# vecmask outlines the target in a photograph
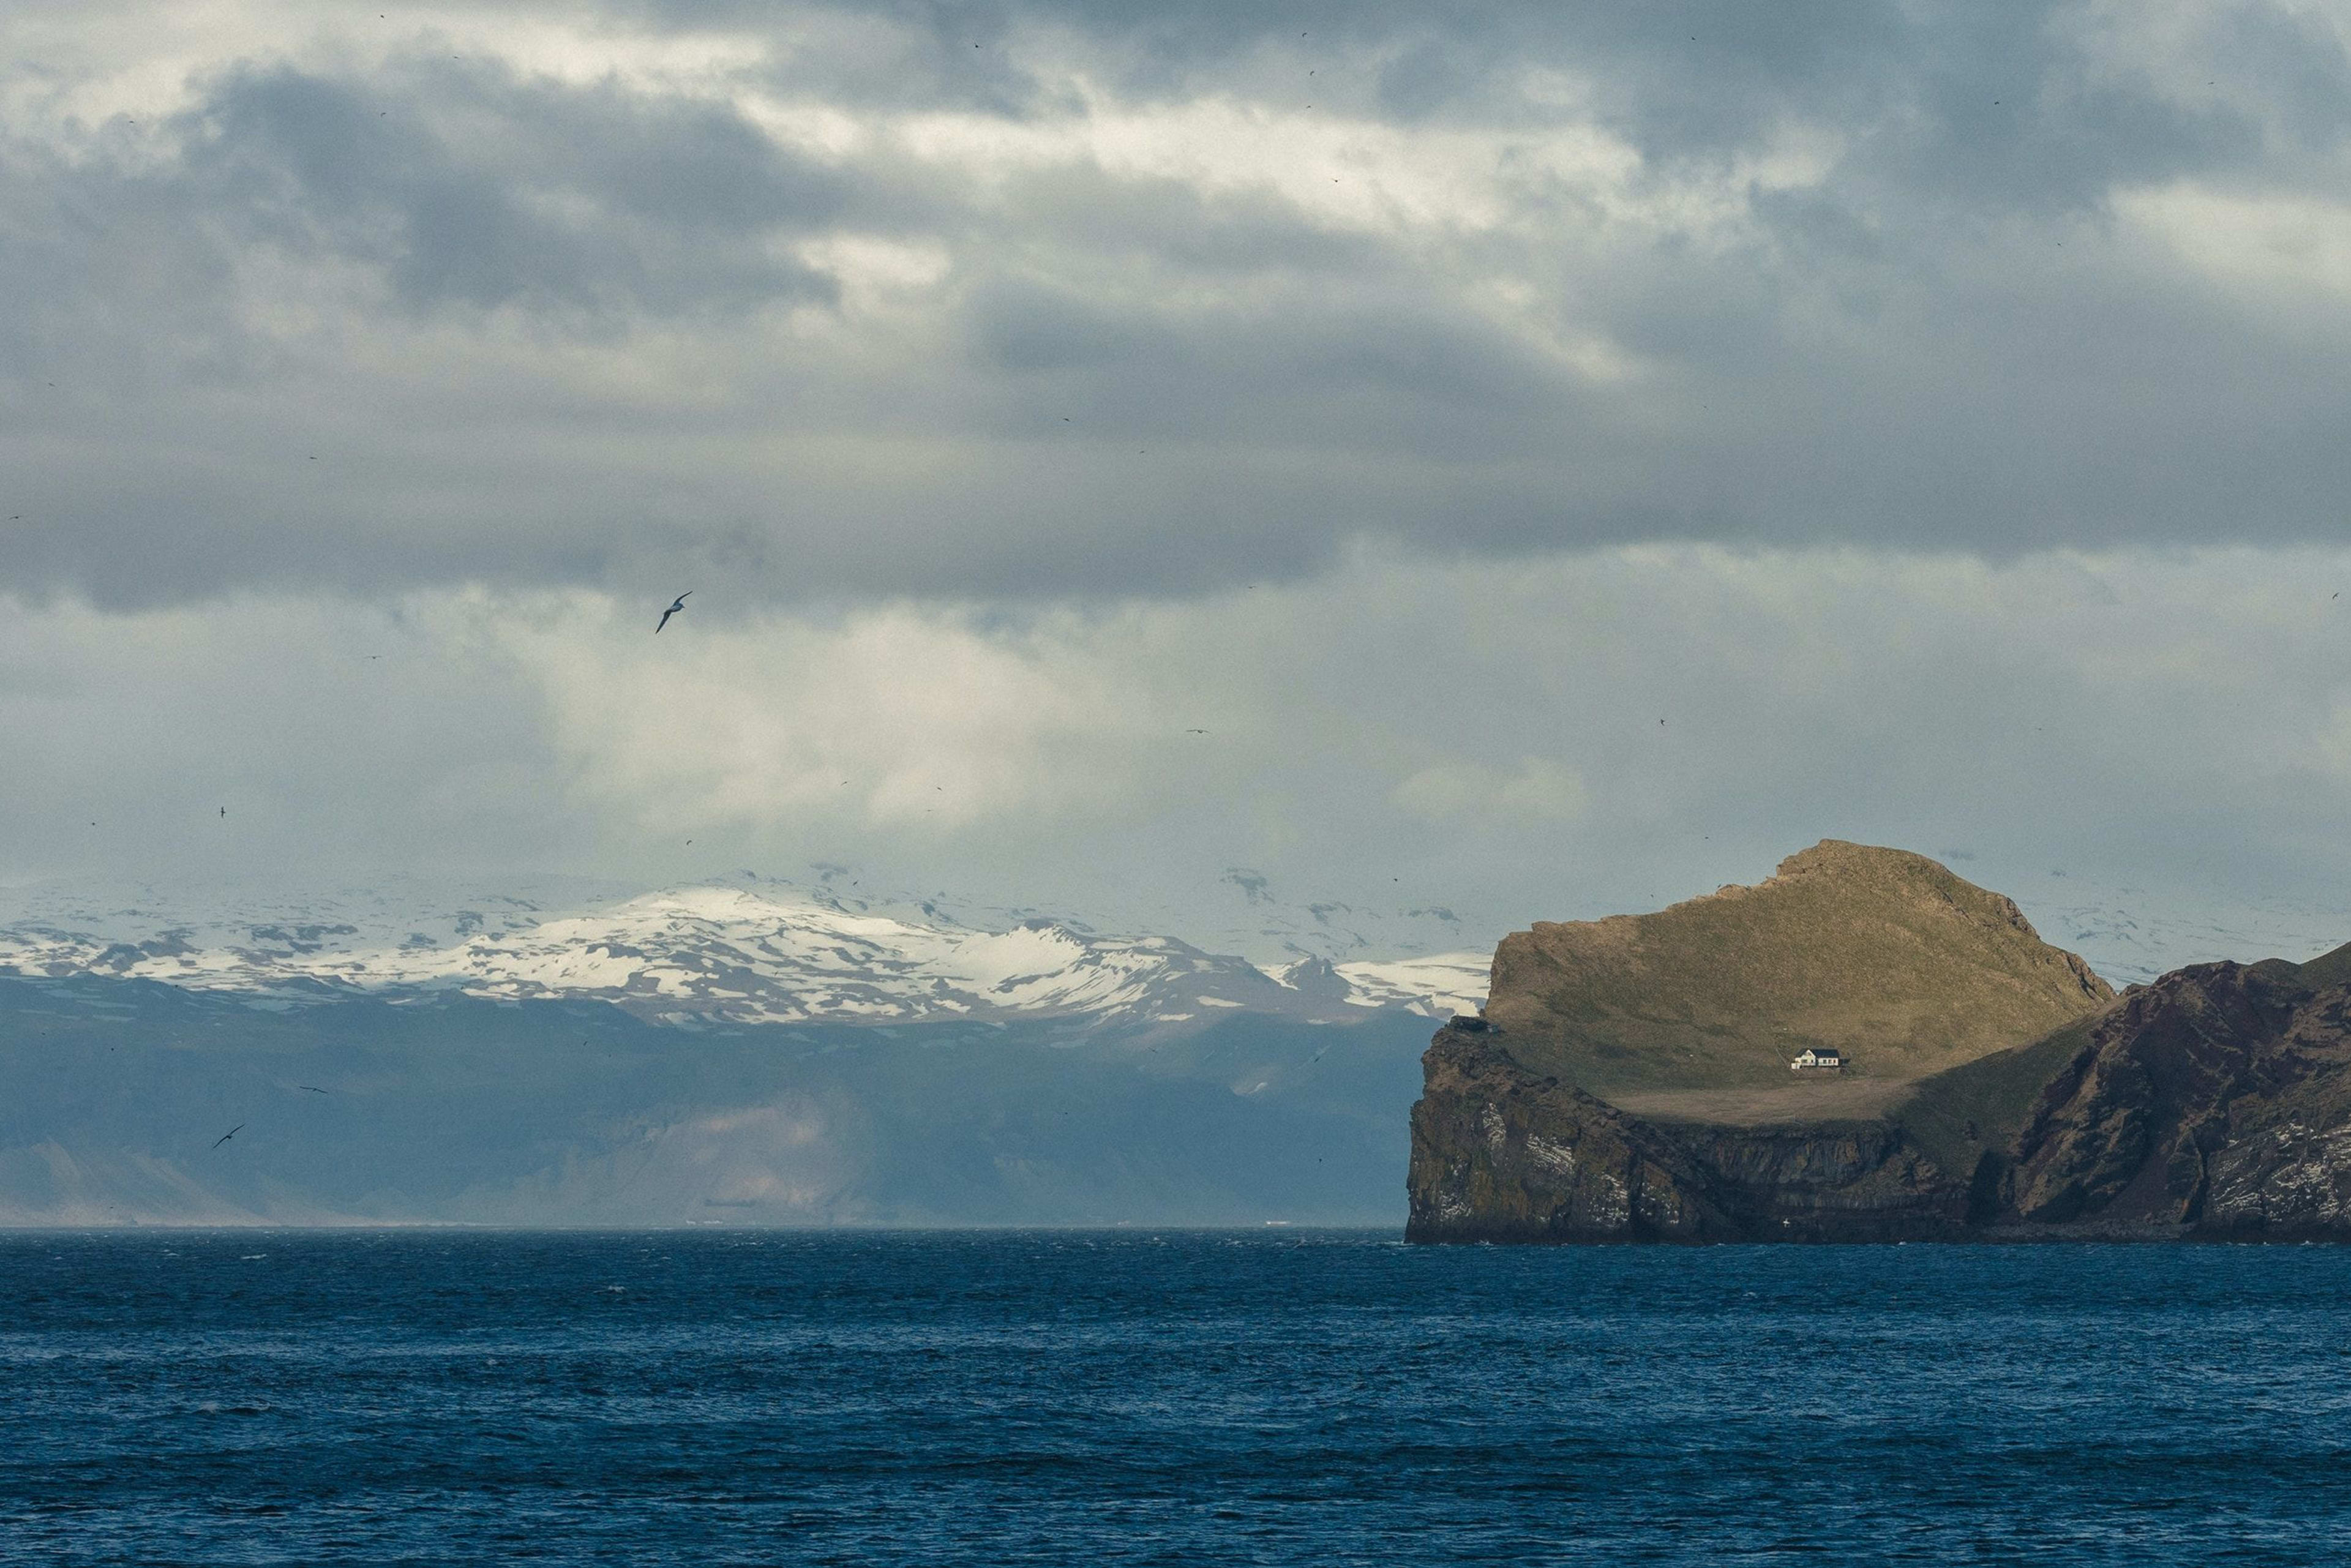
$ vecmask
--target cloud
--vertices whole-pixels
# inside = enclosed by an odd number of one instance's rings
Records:
[[[833,174],[779,146],[725,104],[519,80],[501,69],[407,63],[364,80],[335,79],[287,67],[229,68],[176,123],[188,197],[220,217],[240,251],[278,248],[302,263],[354,262],[381,278],[392,305],[410,311],[509,306],[621,329],[690,310],[732,318],[775,304],[831,298],[833,285],[778,241],[831,227],[846,196]]]
[[[1239,890],[1248,903],[1254,904],[1270,902],[1268,878],[1246,868],[1236,867],[1226,870],[1219,880]]]
[[[1060,626],[990,631],[955,615],[883,608],[814,623],[778,619],[700,627],[653,645],[646,624],[601,600],[536,604],[529,614],[486,622],[543,700],[549,744],[563,761],[573,796],[648,834],[684,836],[722,828],[767,849],[799,841],[793,827],[810,815],[873,831],[938,841],[982,821],[1019,816],[1040,824],[1082,817],[1132,790],[1132,743],[1165,721],[1113,671],[1068,647]]]
[[[1365,5],[1289,15],[1210,3],[1152,10],[1030,0],[983,15],[823,6],[454,6],[395,23],[297,3],[177,10],[126,1],[11,7],[0,93],[0,448],[16,526],[0,583],[120,607],[310,590],[389,601],[420,588],[629,589],[683,574],[725,583],[745,613],[824,601],[1178,596],[1324,571],[1365,540],[1514,558],[1656,540],[2017,552],[2330,537],[2346,481],[2340,198],[2351,82],[2340,21],[2315,8],[2179,1],[2124,15],[2085,0],[1991,7],[1688,3],[1639,9]]]
[[[2043,553],[2004,563],[1890,552],[1637,546],[1529,564],[1367,553],[1301,584],[1088,609],[919,604],[705,618],[701,596],[656,640],[658,608],[588,591],[469,590],[413,595],[388,612],[360,600],[264,599],[131,612],[16,603],[0,622],[0,721],[18,741],[0,757],[0,874],[200,882],[288,867],[305,875],[568,873],[638,883],[847,866],[836,880],[1077,913],[1095,924],[1246,946],[1310,904],[1344,907],[1350,930],[1440,906],[1460,918],[1446,946],[1477,945],[1526,921],[1634,910],[1766,873],[1780,857],[1824,835],[1968,853],[1970,878],[2022,894],[2049,872],[2195,897],[2332,896],[2350,870],[2338,831],[2351,779],[2351,693],[2339,658],[2351,559],[2343,550]]]
[[[1573,819],[1585,807],[1585,789],[1577,770],[1554,760],[1529,758],[1509,771],[1468,761],[1447,761],[1420,770],[1401,782],[1393,792],[1395,802],[1407,810],[1430,819],[1479,818],[1507,824],[1514,821]]]
[[[1823,833],[1968,849],[1981,877],[2328,886],[2351,735],[2324,585],[2344,577],[2351,67],[2335,11],[2265,2],[2049,0],[1993,7],[1692,0],[1631,7],[1019,1],[982,11],[791,4],[454,5],[391,18],[292,1],[20,0],[0,36],[0,708],[5,874],[226,875],[256,866],[549,869],[642,880],[817,861],[1183,932],[1236,911],[1262,935],[1282,899],[1458,913],[1468,942],[1529,917],[1602,913],[1751,876]],[[689,586],[691,614],[656,643],[651,619]]]

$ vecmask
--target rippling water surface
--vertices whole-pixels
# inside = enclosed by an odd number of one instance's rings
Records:
[[[1410,1249],[1379,1235],[1276,1233],[16,1235],[0,1239],[0,1554],[19,1562],[163,1563],[1287,1563],[1903,1562],[2296,1563],[2351,1560],[2351,1250],[2241,1248]]]

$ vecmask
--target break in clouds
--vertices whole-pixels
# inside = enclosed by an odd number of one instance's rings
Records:
[[[227,875],[257,868],[532,867],[653,879],[854,860],[907,885],[957,884],[1176,927],[1258,878],[1285,894],[1474,911],[1476,941],[1531,918],[1626,909],[1740,878],[1824,832],[1970,853],[1994,885],[2070,867],[2236,895],[2334,884],[2351,748],[2341,611],[2351,340],[2350,76],[2339,9],[2299,5],[176,5],[19,0],[0,22],[0,577],[8,873]],[[191,841],[187,820],[228,803],[242,837]],[[690,612],[654,643],[651,620],[683,588]]]

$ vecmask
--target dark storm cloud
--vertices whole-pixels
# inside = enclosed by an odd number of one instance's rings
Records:
[[[139,603],[288,581],[379,592],[432,581],[616,582],[707,570],[745,596],[1174,592],[1309,570],[1364,534],[1448,549],[1524,551],[1664,538],[1979,549],[2330,536],[2346,484],[2344,284],[2296,225],[2338,224],[2351,82],[2340,34],[2311,15],[2262,5],[2157,6],[2123,23],[2081,4],[1553,6],[1029,3],[991,6],[611,5],[596,16],[485,5],[479,35],[360,55],[327,37],[222,47],[166,110],[8,119],[0,164],[0,448],[21,529],[0,570],[15,589]],[[548,73],[499,28],[578,26],[588,53],[723,40],[726,64]]]
[[[514,302],[601,311],[729,310],[799,297],[830,297],[830,281],[805,267],[775,260],[765,242],[774,232],[811,232],[841,215],[849,193],[839,178],[791,157],[727,109],[648,100],[608,88],[580,90],[518,82],[502,69],[413,65],[361,85],[282,68],[231,72],[181,121],[185,174],[201,202],[246,235],[380,267],[400,301],[414,309],[457,304],[484,308]]]
[[[1057,26],[1085,41],[1122,90],[1163,101],[1294,77],[1296,64],[1326,57],[1333,68],[1317,89],[1330,103],[1367,105],[1398,123],[1541,123],[1542,109],[1511,99],[1516,73],[1538,67],[1588,75],[1599,117],[1654,159],[1732,157],[1792,118],[1817,118],[1872,132],[1864,159],[1905,184],[2004,205],[2019,201],[2095,203],[2114,181],[2239,162],[2261,150],[2262,116],[2179,102],[2161,84],[2112,69],[2097,52],[2099,19],[2074,0],[2024,0],[1995,6],[1888,5],[1880,0],[1797,0],[1764,6],[1731,0],[1636,5],[1343,4],[1270,8],[1239,0],[1142,5],[1119,0],[1041,0],[1018,8],[892,7],[927,44],[897,62],[935,61],[920,84],[929,101],[1029,105],[1046,89],[1004,71],[996,42],[1020,25]],[[2309,18],[2255,5],[2210,7],[2193,41],[2200,67],[2260,87],[2273,113],[2326,145],[2341,139],[2351,82],[2340,40]],[[956,47],[984,37],[989,47],[966,53]]]

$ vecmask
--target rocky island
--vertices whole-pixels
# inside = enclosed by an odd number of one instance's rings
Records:
[[[1499,945],[1487,1008],[1440,1029],[1424,1058],[1425,1092],[1413,1110],[1407,1239],[1423,1242],[1853,1241],[2061,1239],[2351,1240],[2351,946],[2310,961],[2194,965],[2117,996],[2076,956],[2043,943],[2014,904],[1917,854],[1829,840],[1782,862],[1773,877],[1642,915],[1533,926]],[[1805,1051],[1845,1063],[1834,1071],[1790,1071]]]

